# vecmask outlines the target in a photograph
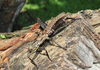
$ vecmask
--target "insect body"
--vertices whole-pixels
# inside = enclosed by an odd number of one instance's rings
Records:
[[[28,57],[31,61],[33,65],[34,64],[37,68],[38,70],[38,67],[35,63],[30,57],[30,53],[32,52],[32,49],[37,48],[36,51],[42,43],[46,41],[44,40],[49,40],[50,39],[49,36],[54,32],[53,28],[58,20],[62,18],[66,15],[63,11],[62,13],[57,16],[58,17],[53,18],[53,20],[49,23],[51,24],[47,24],[46,28],[42,31],[36,40],[35,43],[33,43],[31,47],[28,49],[30,50],[28,56]],[[49,59],[51,60],[48,55],[47,50],[46,53]]]

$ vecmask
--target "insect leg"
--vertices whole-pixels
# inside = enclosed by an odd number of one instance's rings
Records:
[[[46,49],[44,49],[49,60],[52,61],[50,58],[48,53]]]
[[[65,48],[60,45],[55,41],[52,39],[50,40],[59,46],[59,47],[65,50],[67,49]]]
[[[28,57],[32,64],[34,64],[37,68],[38,70],[38,67],[36,63],[30,58],[30,55],[32,50],[27,50],[29,51],[28,56]]]

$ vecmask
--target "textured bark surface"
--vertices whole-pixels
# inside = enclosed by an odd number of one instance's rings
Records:
[[[35,55],[35,53],[31,54],[31,57],[35,62],[38,66],[39,68],[38,70],[100,70],[100,66],[99,62],[100,58],[100,53],[99,49],[100,49],[99,43],[100,45],[100,40],[99,36],[100,32],[100,25],[99,27],[100,19],[100,14],[99,10],[95,11],[91,10],[87,10],[79,12],[75,14],[73,14],[67,13],[66,17],[76,18],[76,20],[70,20],[70,19],[65,21],[56,31],[56,32],[60,32],[56,34],[52,37],[55,41],[63,47],[67,49],[65,50],[59,47],[54,43],[50,41],[50,44],[47,40],[42,46],[40,46],[39,50],[41,50],[41,52],[37,52]],[[7,57],[6,56],[3,63],[2,61],[3,56],[0,59],[1,62],[0,65],[1,70],[37,70],[37,68],[33,65],[27,57],[28,52],[28,48],[29,48],[31,43],[33,43],[33,41],[27,40],[29,41],[24,43],[21,41],[17,43],[17,44],[10,47],[7,48],[9,49],[2,51],[0,51],[1,54],[0,55],[2,56],[8,50],[14,47],[15,50]],[[5,47],[15,40],[19,38],[20,37],[13,37],[15,38],[0,40],[0,49],[1,47],[1,50],[4,45]],[[47,50],[49,55],[52,60],[52,63],[45,54],[44,47]],[[23,29],[22,31],[16,32],[11,34],[15,34],[19,33],[22,34],[24,33]],[[47,23],[47,24],[52,21],[52,19],[45,23]],[[20,46],[18,47],[16,49],[16,46]],[[24,31],[27,32],[28,30]],[[80,19],[77,19],[78,18]]]
[[[24,5],[26,0],[8,0],[10,1],[6,0],[0,0],[0,32],[11,32],[13,24],[14,24],[15,19]]]

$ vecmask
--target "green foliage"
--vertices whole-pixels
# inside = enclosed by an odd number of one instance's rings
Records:
[[[100,5],[98,4],[100,4],[100,0],[27,0],[27,1],[23,8],[22,9],[22,13],[20,14],[19,15],[17,19],[17,22],[16,23],[21,25],[22,26],[28,26],[35,23],[36,21],[35,19],[38,17],[44,21],[45,21],[51,18],[52,17],[54,17],[60,13],[64,11],[64,12],[68,13],[67,12],[75,13],[81,10],[92,9],[92,10],[97,9],[99,9]]]
[[[7,38],[3,35],[0,35],[0,36],[2,39]]]

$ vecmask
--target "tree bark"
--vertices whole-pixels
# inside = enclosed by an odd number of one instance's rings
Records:
[[[66,14],[66,17],[71,18],[75,18],[75,20],[69,19],[64,22],[55,32],[54,36],[50,37],[54,40],[61,46],[65,48],[66,48],[66,50],[57,46],[54,42],[50,41],[51,42],[45,41],[39,48],[39,50],[42,52],[37,52],[31,51],[35,53],[31,54],[31,57],[38,66],[39,68],[38,70],[87,70],[100,70],[100,62],[99,64],[100,56],[100,40],[99,36],[100,28],[99,24],[100,20],[100,14],[99,10],[94,10],[96,11],[90,10],[84,10],[86,11],[81,11],[77,13],[73,14],[69,13]],[[5,61],[3,63],[2,60],[3,57],[0,59],[2,63],[0,65],[1,70],[36,70],[38,69],[34,66],[28,58],[27,56],[28,52],[28,48],[29,48],[31,43],[33,43],[34,39],[30,40],[29,40],[26,42],[21,41],[11,47],[9,47],[3,51],[0,51],[2,53],[0,54],[2,57],[6,51],[12,48],[15,50],[10,52],[13,52],[10,55],[5,57]],[[7,45],[15,40],[20,37],[13,37],[15,38],[0,40],[0,48],[6,44]],[[45,48],[46,49],[52,61],[50,61],[46,55],[46,53],[43,49]],[[14,33],[18,34],[16,33],[20,33],[22,34],[26,32],[24,32],[19,31]],[[47,24],[51,22],[53,20],[51,19],[46,22]],[[8,51],[8,53],[5,54],[9,54],[10,53]],[[26,33],[28,31],[27,29]],[[18,46],[20,47],[15,47]]]
[[[18,15],[20,11],[24,5],[26,1],[27,0],[16,0],[18,1],[14,0],[0,0],[0,32],[11,32],[15,19]]]

